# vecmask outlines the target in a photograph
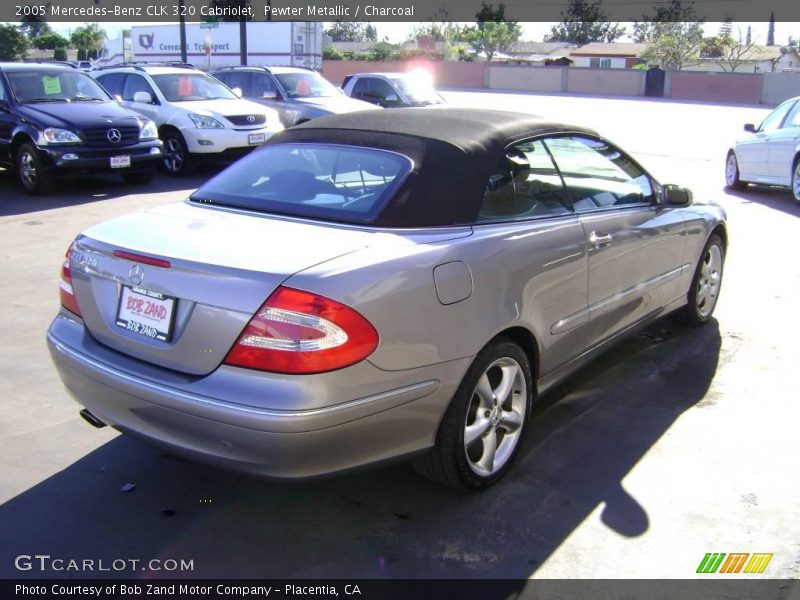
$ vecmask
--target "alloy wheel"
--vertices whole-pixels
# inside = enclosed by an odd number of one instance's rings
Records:
[[[698,313],[701,317],[706,318],[713,312],[718,296],[721,280],[722,254],[719,246],[715,244],[711,244],[708,248],[704,257],[699,277],[697,283],[696,304]]]
[[[24,151],[20,154],[18,167],[20,176],[25,186],[30,189],[35,188],[37,181],[37,167],[35,159],[31,153],[26,151]]]
[[[166,168],[170,173],[179,173],[182,169],[185,158],[183,149],[180,140],[174,137],[170,137],[165,141],[164,148],[164,156],[163,160]]]
[[[734,154],[730,153],[728,156],[726,163],[726,169],[725,173],[726,177],[726,184],[731,187],[737,184],[738,178],[738,167],[736,158]]]
[[[512,456],[521,436],[527,405],[527,386],[523,369],[517,361],[509,357],[502,357],[491,363],[479,379],[472,396],[466,417],[464,432],[464,447],[470,470],[483,477],[492,475],[500,470]]]

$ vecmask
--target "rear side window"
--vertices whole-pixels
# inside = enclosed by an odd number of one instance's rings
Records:
[[[125,77],[125,73],[112,73],[96,77],[97,81],[113,96],[121,95],[123,82]]]
[[[368,148],[321,144],[277,144],[262,148],[240,160],[214,178],[192,195],[192,201],[284,214],[355,223],[367,223],[374,220],[413,167],[412,161],[407,157],[391,152]]]
[[[571,212],[562,181],[549,154],[541,141],[530,141],[516,144],[508,149],[500,163],[490,177],[479,212],[478,221],[501,221],[533,218],[545,216],[566,214]]]

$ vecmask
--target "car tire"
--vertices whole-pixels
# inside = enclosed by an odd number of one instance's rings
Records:
[[[168,132],[162,136],[163,146],[163,155],[162,164],[165,170],[169,175],[176,176],[185,176],[189,175],[194,171],[195,165],[195,161],[189,152],[186,144],[180,133],[176,132]]]
[[[728,154],[726,159],[725,176],[727,188],[736,190],[745,188],[746,184],[740,180],[740,176],[737,159],[735,153],[731,150]]]
[[[800,155],[795,160],[792,175],[791,187],[793,198],[796,204],[800,204]]]
[[[693,278],[686,305],[679,314],[680,320],[689,325],[703,325],[710,320],[717,303],[722,281],[725,253],[725,248],[720,235],[712,234],[705,246]]]
[[[122,178],[124,182],[130,185],[146,185],[152,182],[155,175],[154,168],[149,170],[122,174]]]
[[[524,351],[516,344],[504,338],[497,338],[480,352],[466,373],[453,398],[440,425],[435,446],[431,452],[415,460],[414,467],[420,474],[436,482],[459,489],[481,489],[492,485],[508,471],[522,443],[533,401],[534,389],[530,363]]]
[[[54,184],[53,178],[45,174],[35,146],[29,142],[21,145],[17,152],[15,159],[18,180],[26,193],[30,195],[42,195],[52,191]]]

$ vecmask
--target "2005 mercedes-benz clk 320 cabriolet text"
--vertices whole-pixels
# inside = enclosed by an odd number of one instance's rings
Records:
[[[220,173],[183,202],[160,206],[91,227],[72,242],[62,269],[61,310],[47,333],[51,353],[65,386],[84,407],[83,417],[98,426],[106,424],[178,454],[229,468],[275,478],[304,478],[406,457],[426,476],[456,487],[481,489],[506,473],[523,439],[534,399],[624,335],[673,310],[697,325],[710,320],[719,294],[727,237],[723,209],[694,202],[688,189],[659,184],[627,154],[592,131],[507,112],[449,109],[394,109],[324,117],[276,135],[268,144]]]

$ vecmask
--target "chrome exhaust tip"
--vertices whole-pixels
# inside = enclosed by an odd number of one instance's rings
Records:
[[[107,424],[103,422],[95,416],[87,409],[82,409],[79,413],[84,420],[91,425],[96,428],[103,428],[107,426]]]

